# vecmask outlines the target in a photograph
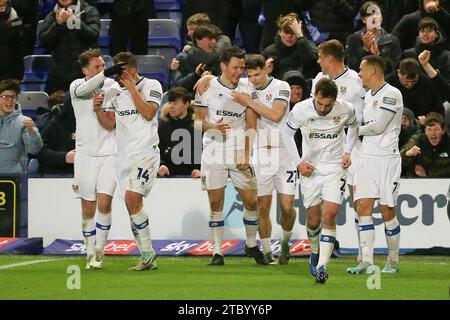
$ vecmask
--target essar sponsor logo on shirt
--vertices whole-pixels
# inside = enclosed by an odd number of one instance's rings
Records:
[[[217,110],[217,114],[218,116],[222,116],[233,117],[240,118],[244,115],[244,111],[243,113],[238,113],[230,111],[224,110]]]
[[[323,133],[313,132],[315,133],[310,133],[309,138],[322,139],[335,139],[339,136],[338,135],[337,133]]]
[[[120,111],[118,112],[119,116],[125,116],[130,115],[139,114],[139,111],[136,109],[132,109],[130,110],[126,110]]]

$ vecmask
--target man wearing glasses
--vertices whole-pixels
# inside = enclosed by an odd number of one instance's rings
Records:
[[[17,96],[20,91],[20,85],[18,81],[14,80],[4,80],[0,82],[0,174],[25,174],[27,171],[27,153],[36,154],[39,152],[43,145],[41,137],[31,118],[22,115],[20,108],[16,105]]]

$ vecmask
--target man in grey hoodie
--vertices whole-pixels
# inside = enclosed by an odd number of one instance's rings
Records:
[[[36,154],[39,152],[43,145],[41,137],[31,118],[22,115],[20,108],[16,103],[17,97],[20,91],[20,85],[18,81],[14,80],[4,80],[0,82],[0,174],[23,174],[27,172],[27,153]]]

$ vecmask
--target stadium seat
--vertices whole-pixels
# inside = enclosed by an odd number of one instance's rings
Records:
[[[39,166],[38,159],[34,158],[33,158],[29,160],[27,172],[29,176],[33,176],[37,175]]]
[[[105,55],[104,53],[103,57],[105,64],[105,68],[109,67],[113,65],[113,58],[109,55]]]
[[[18,102],[22,110],[23,114],[30,117],[35,118],[36,114],[36,110],[39,108],[48,108],[48,99],[49,97],[47,93],[43,92],[23,92],[18,95]]]
[[[164,57],[157,55],[141,55],[137,56],[138,64],[138,70],[140,74],[148,78],[156,79],[160,81],[163,87],[163,90],[168,88],[170,84],[170,79],[168,67]]]
[[[29,55],[24,57],[24,75],[23,82],[26,83],[33,82],[44,83],[47,81],[48,75],[52,67],[53,61],[51,55]]]
[[[164,57],[168,66],[169,66],[173,58],[175,58],[178,52],[177,49],[168,47],[152,47],[148,48],[148,55],[159,55]]]
[[[148,47],[173,47],[177,49],[177,50],[181,50],[181,46],[182,42],[180,34],[180,30],[176,21],[171,19],[148,19],[149,27]]]
[[[181,1],[173,0],[154,0],[155,9],[158,11],[159,10],[168,10],[166,11],[173,10],[181,10]]]
[[[44,20],[39,20],[37,25],[36,34],[36,44],[34,49],[33,50],[33,54],[38,55],[45,54],[47,53],[47,49],[43,48],[41,43],[39,34],[40,34]]]
[[[179,28],[181,31],[183,17],[182,15],[182,11],[156,11],[157,18],[160,19],[172,19],[176,21]]]
[[[100,48],[102,48],[103,53],[104,52],[106,51],[103,51],[104,48],[109,50],[110,39],[111,39],[110,33],[110,29],[111,19],[100,19],[100,33],[98,39],[97,38],[97,43]]]

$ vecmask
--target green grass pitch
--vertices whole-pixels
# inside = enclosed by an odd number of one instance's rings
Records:
[[[380,283],[381,289],[367,289],[368,275],[348,275],[344,270],[349,266],[354,265],[355,256],[347,256],[332,260],[329,267],[330,278],[324,286],[315,284],[308,270],[308,260],[303,258],[293,258],[288,265],[260,266],[255,264],[254,259],[243,257],[225,257],[226,266],[214,267],[206,266],[210,257],[159,257],[157,261],[159,266],[159,270],[139,272],[127,270],[136,263],[136,257],[105,257],[104,270],[85,270],[85,261],[84,257],[32,256],[20,256],[2,255],[0,259],[0,299],[138,299],[191,300],[239,299],[248,300],[349,299],[384,299],[388,300],[429,299],[448,300],[450,287],[450,257],[424,256],[401,256],[400,272],[396,274],[381,274]],[[76,273],[66,273],[78,265],[80,271],[79,278],[80,289],[68,289],[67,283],[74,285]],[[383,268],[386,256],[376,256],[376,264]],[[28,264],[37,260],[51,260],[45,262]]]

